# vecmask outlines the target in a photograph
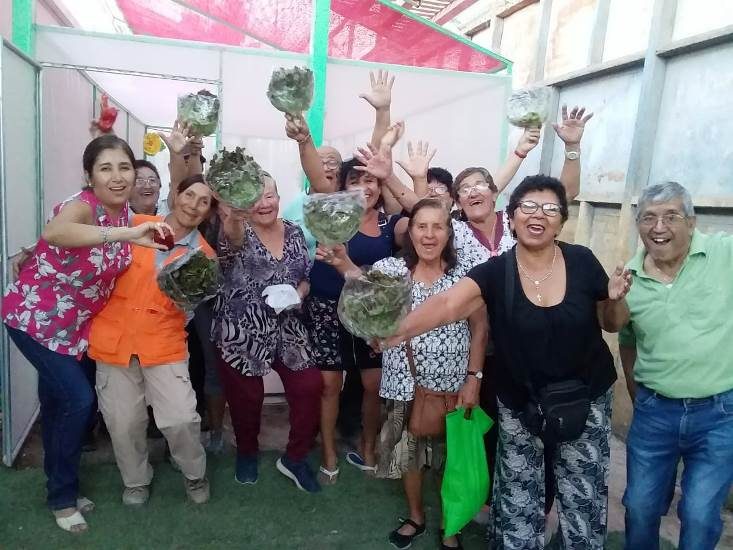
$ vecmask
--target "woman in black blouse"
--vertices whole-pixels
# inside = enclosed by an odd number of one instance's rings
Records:
[[[545,445],[557,445],[553,464],[556,477],[561,531],[565,548],[604,548],[607,510],[611,388],[616,377],[613,359],[600,331],[618,332],[627,322],[629,314],[625,299],[631,277],[620,265],[609,278],[589,248],[556,241],[569,212],[565,190],[557,179],[539,175],[525,178],[511,195],[507,212],[518,243],[512,250],[476,267],[452,288],[427,300],[404,320],[396,336],[382,343],[387,348],[441,325],[464,319],[485,303],[497,352],[497,390],[499,402],[499,449],[495,478],[490,537],[494,548],[543,548],[545,539],[543,454]],[[538,402],[548,411],[546,393],[562,384],[573,384],[573,400],[580,395],[586,406],[570,404],[571,412],[579,419],[577,434],[551,442],[549,433],[538,433]],[[553,394],[564,405],[572,398],[561,392]]]

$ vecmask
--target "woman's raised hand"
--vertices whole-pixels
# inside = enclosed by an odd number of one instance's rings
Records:
[[[610,300],[617,301],[623,299],[628,293],[631,287],[632,281],[632,275],[630,270],[624,268],[623,264],[619,264],[616,268],[613,274],[609,277],[608,290],[608,295]]]
[[[434,149],[430,150],[430,146],[429,142],[418,141],[416,147],[412,142],[408,142],[408,161],[397,160],[396,162],[413,180],[421,178],[427,178],[427,174],[430,163],[438,150]]]
[[[382,146],[378,151],[372,144],[367,144],[366,147],[362,147],[358,148],[354,155],[356,159],[364,164],[364,166],[354,166],[354,170],[359,171],[366,172],[381,180],[385,180],[391,176],[393,172],[391,148]]]
[[[190,135],[189,125],[177,119],[174,124],[169,136],[161,132],[158,133],[161,138],[170,151],[176,154],[182,154],[185,148],[194,137]]]
[[[286,123],[285,129],[287,137],[296,141],[299,143],[305,143],[311,136],[309,128],[305,119],[302,114],[295,114],[285,113]]]
[[[586,112],[585,107],[580,107],[576,106],[568,113],[567,105],[563,105],[561,114],[562,118],[560,124],[555,123],[553,126],[559,138],[568,145],[575,145],[579,144],[583,136],[585,124],[593,117],[593,112]]]

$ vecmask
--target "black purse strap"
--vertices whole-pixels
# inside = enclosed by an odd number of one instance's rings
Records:
[[[513,317],[516,276],[515,272],[516,258],[516,244],[512,249],[506,252],[505,273],[505,317],[506,329],[510,336],[508,339],[508,350],[513,368],[519,372],[523,383],[532,401],[537,402],[537,397],[528,372],[524,364],[519,358],[513,337],[511,335],[515,334],[513,327]]]

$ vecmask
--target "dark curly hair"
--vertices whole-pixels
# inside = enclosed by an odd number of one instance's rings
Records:
[[[511,194],[508,205],[506,209],[509,217],[513,219],[515,212],[526,195],[530,192],[548,190],[553,192],[557,197],[563,223],[569,218],[568,202],[565,188],[557,178],[540,174],[524,178]]]
[[[417,214],[420,210],[428,208],[440,210],[444,215],[446,224],[448,229],[448,240],[445,247],[442,252],[441,256],[446,265],[443,273],[447,273],[457,265],[457,254],[454,245],[452,222],[450,213],[439,199],[431,198],[424,198],[417,202],[413,208],[408,224],[408,229],[412,228]],[[408,237],[405,241],[403,248],[403,256],[407,267],[411,272],[417,264],[419,260],[417,253],[411,238]]]

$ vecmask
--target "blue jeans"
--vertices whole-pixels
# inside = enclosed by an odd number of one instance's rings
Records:
[[[678,506],[678,514],[681,524],[679,550],[714,550],[722,531],[721,509],[733,484],[733,390],[702,399],[672,399],[661,396],[642,386],[638,386],[634,407],[634,414],[627,442],[627,486],[623,501],[626,508],[626,550],[655,550],[659,548],[659,532],[661,516],[666,514],[672,497],[678,464],[681,458],[684,466],[681,481],[682,497]]]
[[[52,510],[75,507],[78,496],[78,474],[82,443],[93,413],[94,393],[79,362],[75,357],[54,352],[41,345],[26,333],[6,326],[9,336],[24,356],[39,371],[38,392],[41,409],[42,436],[44,448],[44,470],[47,477],[47,503]]]

